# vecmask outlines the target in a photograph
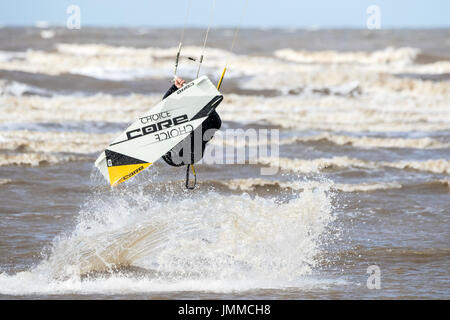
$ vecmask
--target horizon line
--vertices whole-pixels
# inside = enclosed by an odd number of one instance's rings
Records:
[[[351,25],[345,26],[325,26],[315,25],[293,26],[278,26],[274,25],[270,26],[258,26],[254,25],[240,26],[239,29],[256,29],[265,30],[269,29],[288,30],[306,30],[310,31],[327,30],[365,30],[369,31],[398,30],[448,29],[450,29],[450,24],[448,25],[430,25],[420,26],[416,25],[394,26],[393,25],[379,28],[381,29],[369,29],[366,27],[360,27]],[[112,28],[135,29],[139,28],[154,29],[203,29],[208,27],[205,25],[193,25],[189,26],[175,25],[170,26],[166,25],[126,25],[122,24],[112,25],[100,24],[102,25],[92,24],[86,24],[79,29],[75,29],[72,31],[79,31],[85,28],[94,28],[105,29]],[[33,24],[0,24],[0,28],[33,28],[38,29],[61,28],[70,30],[63,24],[52,24],[45,21],[37,21]],[[213,26],[212,29],[235,29],[237,25],[219,25],[217,26]],[[47,24],[42,26],[37,25],[41,22]]]

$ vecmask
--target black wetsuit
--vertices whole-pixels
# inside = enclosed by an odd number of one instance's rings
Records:
[[[215,132],[220,129],[222,122],[217,112],[213,110],[206,120],[187,137],[185,138],[184,142],[187,143],[190,139],[190,151],[191,155],[187,161],[183,158],[183,154],[184,148],[180,146],[174,148],[168,152],[163,156],[163,160],[169,165],[178,167],[184,165],[193,164],[199,161],[203,158],[205,148],[207,143],[212,139]],[[201,154],[200,152],[200,148],[195,148],[194,141],[194,137],[202,137]],[[173,84],[166,93],[163,98],[164,99],[179,89]],[[184,160],[182,161],[174,161],[174,153],[178,153],[178,156]],[[205,132],[209,131],[208,132],[207,136],[204,137]]]

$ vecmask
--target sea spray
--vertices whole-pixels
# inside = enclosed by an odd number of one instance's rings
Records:
[[[317,266],[316,256],[320,253],[321,236],[334,218],[328,186],[316,184],[310,188],[306,187],[292,199],[281,202],[248,194],[236,195],[223,195],[213,191],[190,194],[170,194],[158,199],[148,189],[131,187],[119,191],[95,192],[82,207],[74,230],[55,238],[49,255],[33,269],[13,275],[0,274],[0,293],[7,294],[80,292],[102,292],[107,289],[120,292],[166,290],[170,287],[180,291],[187,286],[191,290],[234,290],[239,288],[291,286],[312,272]],[[140,270],[140,272],[127,272],[127,270]]]

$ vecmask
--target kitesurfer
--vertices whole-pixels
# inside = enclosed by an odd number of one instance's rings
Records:
[[[213,110],[206,120],[187,137],[178,145],[165,154],[162,158],[169,165],[178,167],[185,165],[193,164],[199,161],[203,158],[204,152],[206,145],[213,137],[216,131],[220,129],[222,122],[217,112]],[[185,80],[176,76],[174,83],[165,94],[163,100],[179,89],[185,84]],[[190,149],[190,157],[185,157],[183,152],[185,148]],[[201,148],[198,147],[195,140],[201,140]],[[190,146],[188,145],[190,140]]]

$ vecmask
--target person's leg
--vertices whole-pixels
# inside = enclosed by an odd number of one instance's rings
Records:
[[[214,110],[202,124],[203,130],[205,132],[209,129],[220,129],[221,127],[222,122],[220,117],[216,111]]]

